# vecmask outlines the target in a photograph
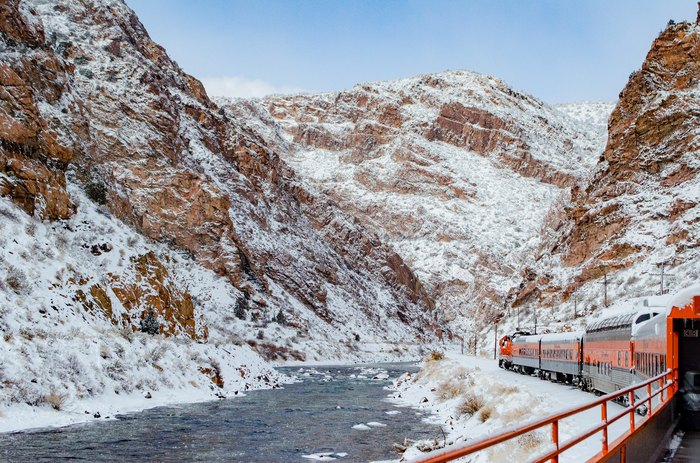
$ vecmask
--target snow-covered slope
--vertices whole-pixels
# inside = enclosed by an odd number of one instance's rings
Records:
[[[700,108],[699,25],[685,22],[669,25],[654,42],[640,70],[633,73],[609,119],[609,136],[604,154],[587,181],[573,192],[571,203],[552,210],[546,227],[542,244],[517,291],[517,299],[529,314],[533,308],[545,306],[540,321],[547,323],[571,319],[576,298],[579,314],[595,313],[605,305],[606,288],[608,303],[661,292],[662,271],[664,290],[685,287],[699,282],[698,261],[700,246],[697,223],[700,218],[700,184],[698,156],[699,136],[697,115]]]
[[[569,188],[587,176],[602,153],[610,104],[584,103],[553,108],[489,76],[463,71],[453,71],[388,82],[363,84],[343,93],[273,97],[257,100],[218,100],[232,117],[244,120],[269,143],[310,187],[324,195],[392,246],[422,281],[437,304],[438,311],[456,331],[465,331],[474,319],[491,320],[513,285],[518,284],[520,269],[539,244],[539,232],[552,205],[565,199]]]
[[[11,0],[0,3],[0,220],[0,324],[2,353],[0,407],[26,403],[48,410],[53,400],[70,403],[118,394],[176,391],[193,399],[233,394],[243,387],[268,387],[279,381],[264,361],[375,360],[412,356],[433,337],[432,301],[403,260],[369,231],[306,189],[273,150],[241,121],[229,118],[209,100],[200,82],[184,73],[149,36],[134,14],[121,0],[69,1]]]

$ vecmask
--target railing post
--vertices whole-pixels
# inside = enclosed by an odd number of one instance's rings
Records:
[[[635,430],[635,397],[634,390],[629,392],[630,414],[630,432],[634,432]]]
[[[603,431],[603,437],[602,452],[605,456],[608,452],[608,433],[607,410],[607,402],[603,402],[601,405],[601,417],[603,422],[605,426],[602,431]]]
[[[552,441],[554,445],[557,452],[557,454],[551,459],[551,463],[558,463],[559,461],[558,457],[559,455],[559,439],[558,424],[558,420],[552,422]]]
[[[663,403],[664,401],[664,392],[666,392],[664,388],[664,385],[665,375],[664,378],[659,379],[660,397],[660,403]]]
[[[651,417],[652,413],[652,404],[651,387],[651,383],[649,383],[646,388],[647,392],[648,400],[648,416]]]

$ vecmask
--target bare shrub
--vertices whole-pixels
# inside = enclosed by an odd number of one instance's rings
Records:
[[[65,234],[58,234],[56,237],[55,242],[56,248],[60,251],[64,251],[68,244],[69,244],[69,240],[67,235]]]
[[[125,327],[119,330],[119,334],[126,340],[130,343],[132,343],[135,337],[134,333],[130,327]]]
[[[11,209],[7,209],[4,207],[0,207],[0,217],[3,217],[8,219],[14,222],[16,222],[19,220],[19,216],[12,210]]]
[[[426,361],[440,361],[446,358],[443,352],[434,350],[427,356]]]
[[[10,287],[17,295],[22,294],[26,292],[27,288],[27,277],[25,273],[20,269],[14,266],[10,266],[7,271],[7,275],[5,279],[6,285]]]
[[[89,199],[98,204],[103,205],[107,203],[107,188],[103,181],[97,179],[93,179],[85,185],[85,192]]]
[[[465,415],[472,416],[476,414],[480,410],[484,407],[484,403],[483,399],[478,396],[474,394],[469,394],[461,403],[457,408],[457,412],[461,415]]]
[[[61,410],[68,396],[64,394],[59,394],[53,391],[51,393],[43,397],[44,402],[51,406],[53,409],[58,411]]]
[[[25,232],[30,236],[35,236],[37,230],[37,226],[35,222],[31,221],[25,226]]]

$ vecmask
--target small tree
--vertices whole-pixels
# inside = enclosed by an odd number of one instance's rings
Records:
[[[280,310],[274,319],[275,322],[283,326],[285,326],[287,322],[286,318],[282,310]]]
[[[89,199],[98,204],[103,205],[107,203],[107,188],[105,184],[101,181],[94,178],[85,185],[85,192]]]
[[[140,330],[145,333],[152,335],[158,334],[160,331],[160,323],[155,315],[153,310],[150,308],[147,314],[141,321],[140,324]]]
[[[246,320],[248,314],[246,314],[250,307],[248,301],[246,297],[242,297],[237,300],[235,309],[234,313],[236,317],[242,320]]]

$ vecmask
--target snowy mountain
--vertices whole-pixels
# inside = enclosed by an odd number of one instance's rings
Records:
[[[664,290],[689,286],[700,279],[697,262],[700,243],[696,224],[700,217],[700,179],[698,175],[698,112],[700,108],[699,25],[686,23],[670,23],[654,42],[640,70],[632,74],[610,118],[608,139],[604,154],[588,181],[573,190],[571,202],[551,211],[543,243],[517,292],[517,301],[525,307],[551,306],[548,318],[562,321],[571,310],[573,294],[586,313],[594,313],[605,304],[604,290],[607,286],[608,300],[612,301],[661,292],[662,271]]]
[[[233,395],[252,387],[274,387],[286,380],[270,368],[269,361],[374,360],[414,357],[445,330],[460,335],[484,329],[504,316],[503,329],[515,328],[515,308],[523,311],[524,325],[532,324],[537,308],[540,323],[557,330],[583,324],[587,317],[572,320],[569,311],[574,293],[584,316],[595,314],[601,302],[600,278],[607,274],[610,300],[649,294],[656,286],[659,263],[671,267],[676,287],[697,280],[698,181],[697,177],[698,25],[673,24],[657,38],[641,70],[632,76],[617,105],[595,102],[550,106],[492,77],[459,70],[385,82],[367,83],[339,93],[211,101],[200,82],[183,72],[150,37],[132,11],[120,0],[8,0],[0,5],[0,346],[0,407],[0,430],[30,406],[33,414],[61,408],[76,411],[89,401],[152,401],[194,400]]]
[[[378,359],[415,355],[419,345],[432,340],[432,301],[398,255],[366,229],[305,188],[272,149],[240,121],[230,119],[209,100],[200,82],[184,73],[149,36],[132,11],[122,1],[11,1],[0,4],[0,263],[0,328],[3,332],[0,403],[41,405],[115,394],[141,394],[153,390],[182,390],[189,399],[232,394],[245,387],[270,387],[282,381],[263,360]]]
[[[520,270],[538,247],[540,230],[551,207],[567,195],[568,188],[581,182],[590,172],[603,150],[608,116],[613,106],[602,103],[582,103],[554,108],[491,77],[464,71],[454,71],[389,82],[362,84],[342,93],[268,98],[257,100],[219,100],[231,118],[258,122],[250,126],[266,140],[310,188],[329,199],[391,246],[417,275],[437,304],[438,313],[455,331],[464,332],[477,319],[492,319],[494,311],[502,308],[508,291],[520,281]]]

